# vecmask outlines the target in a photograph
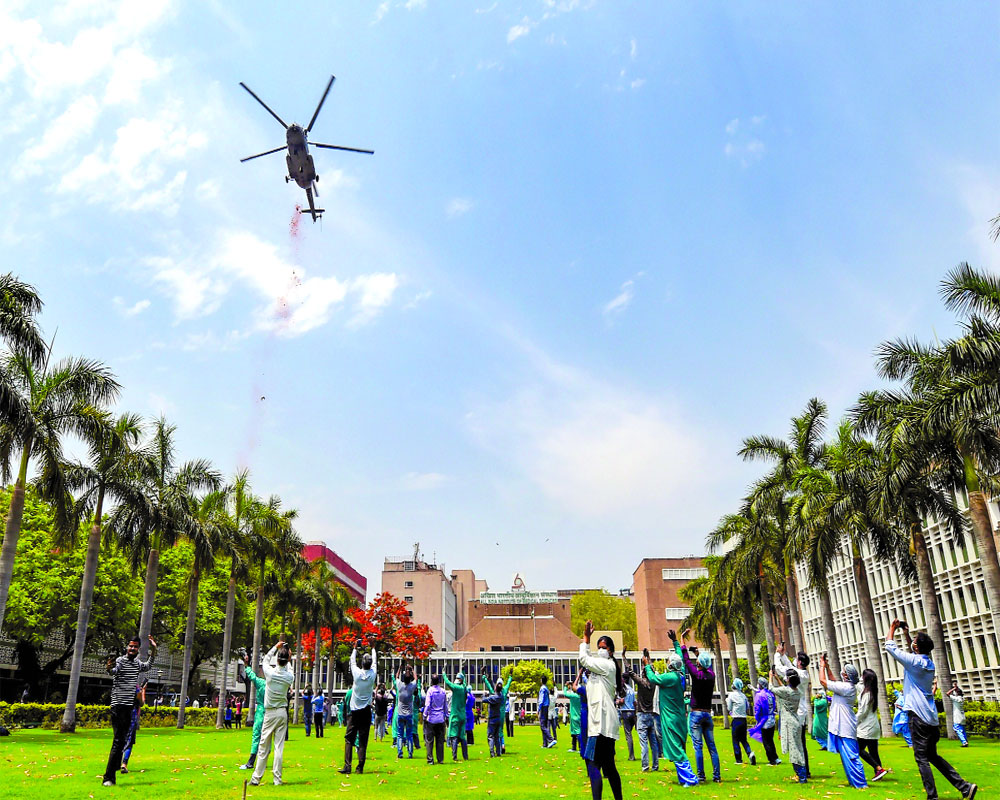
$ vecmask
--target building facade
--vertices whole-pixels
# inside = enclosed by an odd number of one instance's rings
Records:
[[[438,647],[444,650],[451,650],[455,641],[463,636],[469,628],[468,608],[471,601],[489,589],[485,580],[477,579],[473,570],[455,570],[448,576],[443,565],[425,561],[416,544],[412,556],[400,558],[385,558],[382,574],[382,590],[403,599],[414,624],[426,624],[431,630]]]
[[[682,622],[691,610],[679,599],[679,592],[694,579],[708,576],[702,558],[693,556],[676,558],[644,558],[633,573],[632,591],[635,605],[639,646],[658,651],[670,650],[671,643],[667,634],[670,629],[679,630]]]
[[[322,542],[314,541],[306,543],[303,547],[302,556],[308,561],[313,561],[317,559],[324,559],[331,567],[337,580],[362,604],[366,603],[367,585],[367,579],[363,576],[346,561]]]
[[[968,696],[996,700],[1000,695],[1000,649],[996,626],[983,589],[983,574],[978,549],[972,534],[968,533],[964,544],[955,546],[942,525],[933,521],[925,530],[946,639],[945,643],[937,642],[932,655],[936,660],[946,653],[956,681]],[[926,628],[926,621],[918,583],[902,581],[893,565],[875,560],[866,549],[863,554],[868,574],[879,637],[883,635],[893,618],[905,619],[914,630]],[[856,588],[849,552],[845,546],[843,554],[836,559],[828,578],[837,638],[842,661],[863,665],[866,661]],[[818,593],[810,587],[803,565],[797,567],[802,616],[807,652],[817,654],[825,649]],[[902,675],[897,663],[882,652],[886,681],[901,680]],[[989,502],[991,524],[995,533],[1000,516],[996,502]],[[959,495],[958,502],[967,513],[967,500]]]
[[[465,611],[469,626],[467,632],[455,642],[454,649],[466,652],[571,651],[579,645],[579,638],[571,631],[571,599],[556,592],[511,591],[499,593],[481,592],[476,599],[468,602]]]

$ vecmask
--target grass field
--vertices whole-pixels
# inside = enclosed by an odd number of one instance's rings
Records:
[[[567,752],[569,737],[561,731],[558,747],[542,751],[537,728],[517,728],[503,759],[490,761],[486,756],[485,729],[479,726],[468,762],[453,763],[448,752],[445,765],[429,767],[421,754],[398,762],[389,742],[371,743],[365,775],[346,778],[337,773],[343,754],[342,728],[329,728],[325,739],[306,738],[300,726],[285,749],[284,787],[272,787],[269,771],[260,787],[250,787],[248,798],[327,798],[334,794],[381,800],[469,798],[588,798],[589,790],[580,756]],[[70,737],[54,731],[28,730],[0,740],[0,798],[71,800],[107,795],[152,798],[241,798],[247,773],[236,768],[248,756],[249,731],[143,729],[131,758],[131,774],[119,776],[117,789],[103,788],[101,779],[110,744],[110,730],[84,730]],[[814,780],[802,788],[794,781],[790,765],[752,767],[734,764],[728,732],[717,730],[724,782],[685,789],[676,786],[672,766],[666,762],[661,773],[641,774],[638,762],[627,762],[624,739],[619,741],[618,760],[626,799],[685,793],[716,799],[832,798],[854,793],[845,781],[838,758],[809,745]],[[1000,742],[976,737],[964,751],[951,741],[942,744],[941,751],[966,778],[980,784],[980,798],[995,797],[1000,786]],[[925,797],[911,753],[898,739],[883,741],[883,764],[893,772],[868,790],[872,796],[896,799]],[[937,781],[941,799],[960,796],[944,779]]]

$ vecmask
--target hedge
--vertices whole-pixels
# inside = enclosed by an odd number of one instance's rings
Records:
[[[14,703],[0,703],[0,723],[10,728],[29,727],[60,728],[66,704]],[[76,705],[76,727],[87,728],[110,728],[110,708],[106,705]],[[143,706],[141,723],[143,727],[176,727],[178,709],[174,707],[156,706]],[[198,727],[215,726],[217,708],[189,708],[185,711],[185,726]]]

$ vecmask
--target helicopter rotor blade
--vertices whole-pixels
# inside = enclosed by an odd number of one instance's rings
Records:
[[[309,146],[321,148],[347,151],[368,154],[374,154],[374,150],[341,146],[337,146],[313,142],[309,142]]]
[[[330,79],[323,94],[309,123],[305,130],[307,133],[311,131],[314,124],[332,86],[336,77],[331,75]]]
[[[241,164],[251,160],[264,156],[276,153],[285,150],[287,146],[283,146],[264,152],[260,153],[241,159]]]
[[[287,130],[288,126],[272,109],[243,82],[240,82],[240,86],[243,88],[261,105]]]

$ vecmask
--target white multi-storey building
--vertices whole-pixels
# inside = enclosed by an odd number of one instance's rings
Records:
[[[940,659],[942,650],[947,653],[955,679],[967,694],[976,698],[995,699],[1000,696],[1000,645],[995,624],[985,594],[979,552],[970,530],[963,545],[954,545],[946,530],[935,521],[925,531],[946,639],[945,643],[935,642],[934,658]],[[883,635],[893,618],[905,619],[915,629],[925,628],[926,623],[920,591],[916,582],[903,582],[893,565],[876,560],[864,550],[879,637]],[[849,552],[846,546],[828,576],[831,602],[842,663],[850,662],[863,666],[866,661],[856,588]],[[796,567],[807,652],[816,654],[825,650],[818,593],[809,587],[804,566]],[[898,664],[883,652],[882,657],[887,681],[901,680],[902,674]],[[988,503],[994,532],[1000,518],[997,503]],[[967,514],[967,499],[961,494],[957,499]]]

